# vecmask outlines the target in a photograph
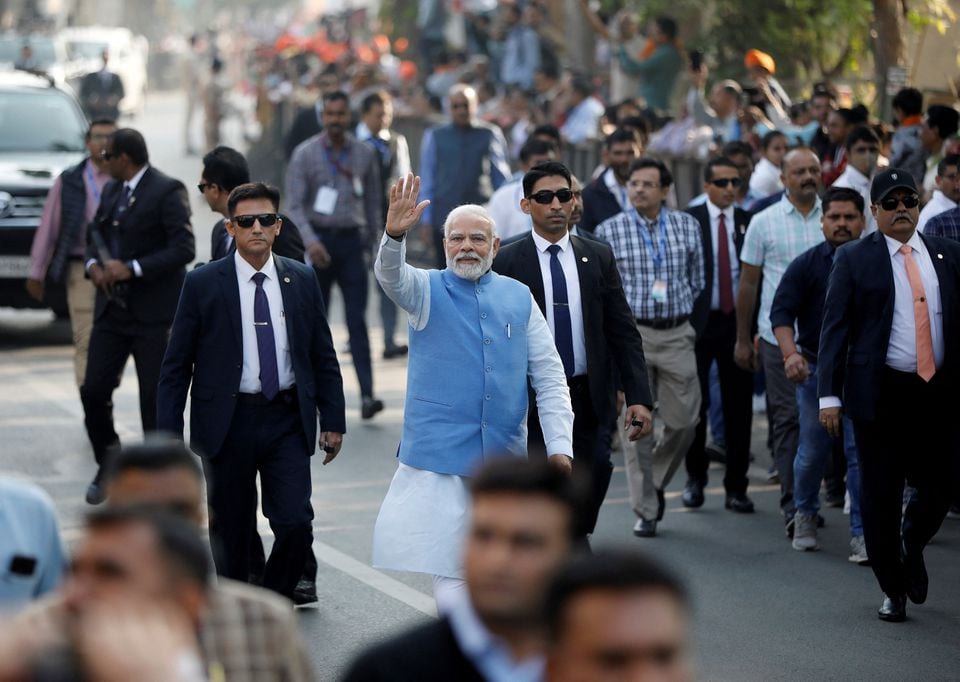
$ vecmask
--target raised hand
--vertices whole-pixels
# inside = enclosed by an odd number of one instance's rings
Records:
[[[420,187],[420,177],[409,173],[405,178],[401,178],[390,187],[389,206],[386,219],[385,231],[391,236],[400,237],[418,224],[425,208],[431,203],[427,200],[417,203]]]

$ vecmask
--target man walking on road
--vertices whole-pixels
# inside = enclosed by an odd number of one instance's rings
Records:
[[[405,235],[416,226],[428,202],[418,202],[420,179],[410,175],[391,188],[390,207],[375,271],[383,288],[409,316],[410,350],[403,432],[398,452],[400,463],[378,516],[374,532],[373,564],[378,567],[427,573],[434,576],[434,593],[442,612],[451,593],[463,589],[460,549],[467,530],[468,479],[483,461],[498,456],[526,456],[527,378],[534,390],[549,461],[567,471],[571,468],[573,414],[562,364],[547,325],[527,286],[490,270],[500,243],[486,209],[476,205],[462,205],[448,215],[444,230],[448,267],[443,271],[417,269],[405,263]]]

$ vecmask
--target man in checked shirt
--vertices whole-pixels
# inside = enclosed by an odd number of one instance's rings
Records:
[[[631,503],[638,518],[633,533],[639,537],[653,537],[664,512],[664,491],[681,463],[694,437],[701,399],[694,348],[695,332],[689,321],[694,301],[706,285],[701,236],[698,222],[688,214],[666,208],[664,203],[672,182],[672,175],[661,161],[641,157],[631,164],[627,190],[632,208],[603,221],[594,234],[612,247],[623,282],[624,290],[643,338],[648,374],[664,429],[655,446],[652,437],[636,441],[633,452],[624,452]]]

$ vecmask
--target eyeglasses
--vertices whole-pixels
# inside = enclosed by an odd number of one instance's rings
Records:
[[[197,185],[198,190],[202,195],[207,187],[216,186],[216,183],[202,182]]]
[[[736,177],[738,178],[721,178],[715,179],[710,181],[711,184],[719,188],[725,188],[729,186],[736,188],[740,187],[743,183],[742,178]]]
[[[919,204],[919,195],[913,194],[898,198],[894,197],[887,197],[881,200],[879,203],[882,208],[887,211],[895,211],[901,203],[902,203],[905,208],[909,209],[917,207]]]
[[[573,199],[574,195],[573,191],[569,189],[561,189],[556,191],[546,190],[538,191],[527,198],[537,203],[543,205],[547,205],[552,204],[555,198],[559,200],[562,204],[567,203]]]
[[[241,228],[248,229],[253,227],[255,221],[258,221],[262,227],[272,227],[280,220],[279,215],[275,213],[267,213],[263,214],[241,215],[233,217],[232,222]]]

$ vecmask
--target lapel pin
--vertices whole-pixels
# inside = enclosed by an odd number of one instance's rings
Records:
[[[588,258],[585,256],[581,258],[582,262],[588,262]]]
[[[941,252],[937,254],[938,259],[942,259],[941,260],[944,258]]]
[[[284,282],[286,283],[290,283],[291,281],[292,280],[288,277],[286,275],[283,279]]]

